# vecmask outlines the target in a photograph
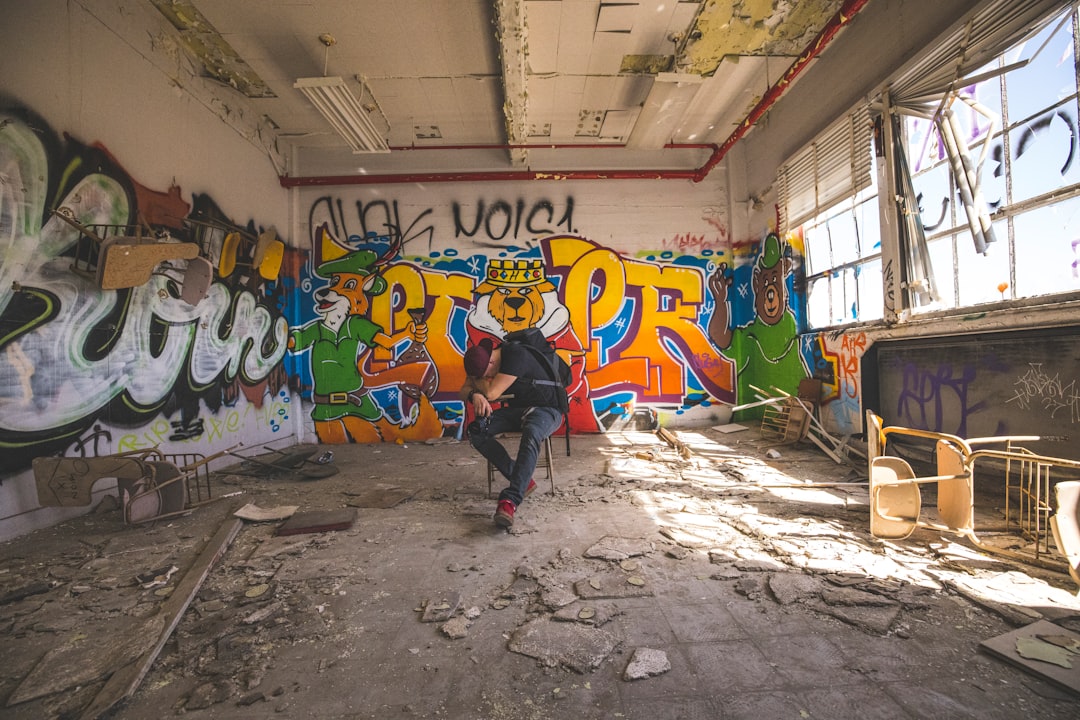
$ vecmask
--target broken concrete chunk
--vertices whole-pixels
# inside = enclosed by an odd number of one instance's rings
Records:
[[[816,610],[847,623],[869,634],[880,635],[886,635],[899,615],[901,606],[897,605],[886,607],[851,606],[833,606],[819,601],[815,601],[809,605]]]
[[[470,623],[469,619],[463,615],[452,618],[441,625],[440,629],[442,633],[451,639],[460,639],[467,636]]]
[[[768,577],[768,586],[777,602],[782,605],[789,605],[818,595],[822,590],[822,583],[816,577],[799,573],[774,573]]]
[[[643,538],[625,538],[613,536],[605,536],[584,552],[584,557],[617,561],[646,554],[653,551],[654,547],[653,543]]]
[[[646,578],[639,576],[632,576],[628,578],[624,573],[605,573],[575,583],[574,590],[578,597],[585,599],[643,597],[652,596],[653,592]]]
[[[660,650],[645,648],[636,648],[623,674],[623,680],[632,681],[662,674],[671,670],[671,665],[666,653]]]
[[[622,614],[622,610],[610,603],[592,604],[576,603],[561,609],[553,615],[552,619],[562,622],[575,622],[598,627],[604,625],[612,619]]]
[[[560,586],[544,586],[541,591],[541,602],[549,608],[555,610],[566,606],[574,602],[578,599],[574,593],[567,589]]]
[[[564,623],[554,622],[547,618],[538,618],[527,623],[516,630],[509,640],[508,648],[513,652],[532,657],[548,667],[565,667],[582,674],[596,670],[617,646],[617,639],[605,630],[576,623]]]
[[[744,559],[735,561],[734,565],[738,569],[744,572],[768,572],[785,570],[788,568],[783,563],[770,559]]]
[[[822,598],[828,605],[878,607],[894,606],[898,604],[895,600],[872,593],[852,588],[824,588],[821,593]]]
[[[457,593],[449,593],[436,599],[430,600],[424,607],[424,611],[421,618],[421,622],[429,623],[434,622],[444,622],[450,619],[455,612],[460,602],[460,595]]]
[[[740,571],[732,565],[728,564],[721,567],[710,575],[711,579],[718,580],[731,580],[736,579],[742,576],[742,572]]]
[[[760,598],[764,591],[764,584],[760,576],[756,575],[747,575],[740,578],[736,583],[735,590],[749,599],[754,600]]]
[[[666,551],[666,554],[670,557],[677,560],[682,560],[689,556],[689,551],[685,548],[681,546],[673,546]]]

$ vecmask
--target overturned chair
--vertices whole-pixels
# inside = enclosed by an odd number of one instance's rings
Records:
[[[1041,455],[1015,444],[1043,439],[1038,436],[999,436],[965,439],[949,434],[896,426],[883,427],[881,418],[867,410],[867,428],[871,534],[881,539],[905,539],[919,527],[948,532],[968,539],[981,550],[1061,572],[1066,570],[1057,558],[1050,558],[1049,539],[1051,532],[1074,580],[1080,585],[1080,481],[1060,481],[1067,477],[1080,475],[1080,461]],[[1006,506],[1005,511],[1006,531],[1015,523],[1020,535],[1033,543],[1031,552],[998,547],[982,541],[976,532],[974,506],[974,485],[977,468],[992,462],[995,469],[1004,468]],[[903,436],[933,441],[937,475],[918,477],[905,459],[888,454],[889,439]],[[922,495],[920,487],[929,484],[937,485],[937,523],[922,519]],[[1008,498],[1018,497],[1016,512],[1010,511]],[[1057,503],[1050,501],[1052,490]]]
[[[36,457],[32,463],[39,504],[43,506],[62,507],[86,506],[91,504],[93,487],[99,480],[115,478],[125,524],[140,524],[179,515],[211,500],[209,463],[229,451],[206,457],[196,453],[166,454],[155,448],[95,457]]]
[[[880,417],[867,410],[868,459],[870,503],[870,531],[876,537],[887,539],[904,539],[920,527],[952,532],[963,536],[974,537],[974,494],[973,475],[966,465],[966,459],[972,453],[969,445],[959,437],[942,433],[899,427],[883,427]],[[932,440],[935,444],[937,475],[917,477],[910,464],[902,458],[886,454],[889,435],[902,435]],[[922,495],[920,485],[937,484],[938,523],[922,521]]]

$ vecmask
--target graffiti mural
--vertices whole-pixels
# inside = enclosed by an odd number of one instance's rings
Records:
[[[404,223],[398,202],[356,203],[359,216],[346,218],[341,209],[350,205],[325,197],[316,199],[310,217],[334,217],[312,227],[313,273],[331,282],[313,291],[313,312],[294,323],[289,342],[294,355],[308,354],[308,362],[294,369],[293,383],[310,406],[317,434],[324,442],[401,441],[442,435],[460,437],[466,409],[456,395],[464,379],[462,358],[468,347],[485,337],[497,339],[523,327],[539,327],[572,368],[571,428],[576,432],[655,427],[661,415],[689,413],[716,403],[735,403],[735,367],[710,338],[703,323],[715,305],[705,282],[719,251],[711,250],[697,257],[667,250],[630,258],[578,235],[554,234],[491,254],[465,255],[454,247],[431,251],[433,243],[442,247],[431,212],[412,213]],[[568,222],[573,202],[568,200],[561,215],[543,203],[510,205],[526,226]],[[316,349],[320,341],[337,354],[331,359]],[[337,238],[335,230],[347,227],[364,230]],[[461,230],[460,210],[452,226]],[[327,402],[334,392],[338,403]]]
[[[858,434],[862,432],[863,395],[862,390],[862,359],[868,348],[868,340],[864,331],[825,333],[802,336],[803,355],[811,376],[822,381],[821,416],[831,430],[842,436]]]
[[[164,443],[205,442],[209,434],[223,432],[222,416],[243,397],[250,403],[243,412],[255,411],[278,392],[287,378],[280,371],[288,325],[280,310],[283,301],[276,284],[237,273],[232,279],[215,276],[196,305],[182,299],[183,261],[136,286],[103,291],[92,270],[103,256],[79,227],[135,227],[156,242],[195,242],[190,216],[211,223],[220,213],[207,196],[197,196],[192,206],[182,201],[178,187],[162,193],[140,186],[104,148],[57,137],[42,120],[24,111],[0,111],[0,340],[0,471],[10,473],[28,468],[33,457],[58,453],[115,452],[119,443],[127,450]],[[257,414],[244,419],[245,424],[263,421]]]
[[[398,253],[396,244],[381,254],[369,249],[351,250],[316,267],[316,274],[330,283],[314,292],[315,310],[319,318],[292,330],[287,345],[292,352],[309,352],[313,386],[311,397],[314,407],[311,415],[319,439],[324,443],[366,442],[431,438],[441,435],[441,425],[431,399],[438,385],[438,370],[425,347],[427,328],[423,304],[408,311],[411,318],[406,328],[390,333],[369,318],[372,299],[387,293],[389,285],[380,271]],[[323,241],[323,258],[335,243],[326,225],[320,227],[317,234]],[[388,389],[393,410],[377,401],[373,393],[377,388]],[[389,362],[377,359],[371,352],[375,347],[394,354]]]
[[[763,396],[754,388],[758,388],[768,395],[775,395],[774,387],[789,392],[794,392],[800,380],[808,375],[800,352],[796,319],[791,307],[792,295],[790,288],[793,262],[790,256],[785,254],[778,236],[770,233],[765,240],[755,263],[750,268],[750,278],[740,283],[725,264],[720,264],[709,278],[709,285],[717,305],[708,325],[709,338],[733,360],[738,371],[738,394],[741,403],[748,403]],[[753,307],[753,318],[745,325],[736,325],[731,320],[730,294],[734,290]],[[749,409],[748,416],[760,414],[760,409]]]

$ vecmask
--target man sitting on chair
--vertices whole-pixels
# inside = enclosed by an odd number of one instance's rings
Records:
[[[460,391],[460,398],[472,406],[476,418],[467,427],[470,442],[510,483],[500,494],[494,518],[495,525],[506,528],[512,527],[516,508],[536,487],[532,478],[542,444],[561,424],[563,417],[557,406],[556,389],[549,384],[534,384],[533,380],[546,381],[546,371],[529,350],[515,343],[494,346],[491,338],[485,338],[465,352],[464,365],[467,378]],[[521,438],[516,458],[512,458],[496,437],[500,433],[521,431]],[[507,396],[499,408],[493,410],[491,402]]]

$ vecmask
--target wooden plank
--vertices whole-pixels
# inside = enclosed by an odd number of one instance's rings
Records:
[[[239,518],[229,518],[207,544],[198,558],[154,617],[164,621],[164,627],[153,647],[139,658],[114,672],[80,717],[84,720],[96,720],[115,705],[133,694],[148,672],[213,567],[229,547],[244,523]]]
[[[105,240],[99,250],[98,279],[99,288],[105,290],[137,287],[148,283],[155,268],[164,260],[179,259],[191,260],[199,255],[199,246],[193,243],[153,242],[134,243],[135,238],[116,237]]]

